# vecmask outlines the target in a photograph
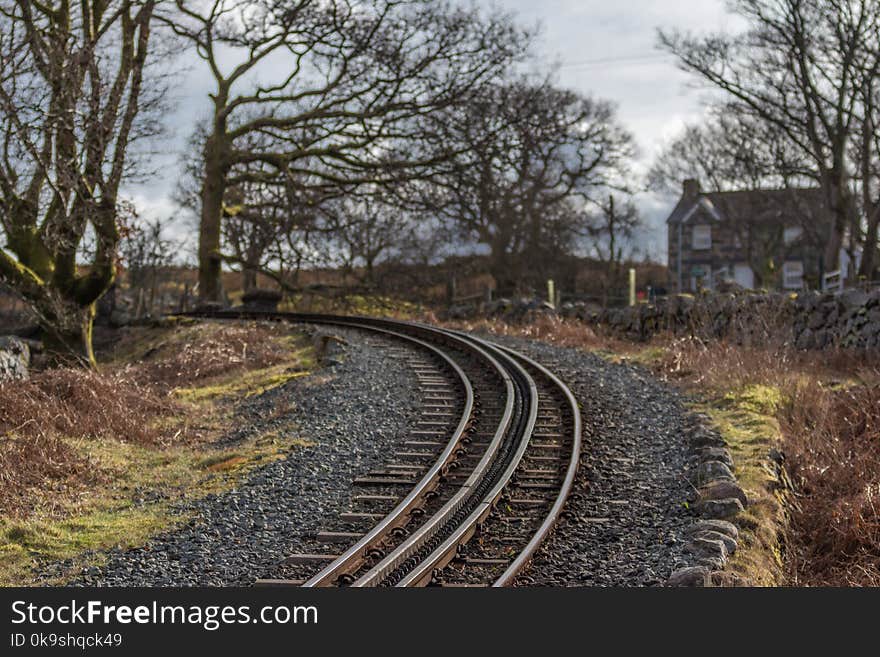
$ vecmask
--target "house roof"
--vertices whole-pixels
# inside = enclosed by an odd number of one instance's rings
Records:
[[[720,221],[748,218],[789,223],[800,223],[806,215],[815,216],[817,212],[827,215],[823,194],[819,188],[794,188],[778,190],[757,190],[701,193],[694,195],[681,197],[667,220],[667,224],[691,223],[698,218]]]

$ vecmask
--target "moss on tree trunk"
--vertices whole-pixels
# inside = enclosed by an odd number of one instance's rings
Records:
[[[95,311],[95,303],[84,306],[66,301],[57,300],[35,304],[43,334],[43,342],[44,348],[52,364],[77,365],[94,368],[96,364],[92,340]]]
[[[12,3],[17,6],[3,12],[6,23],[28,39],[9,38],[3,46],[15,48],[16,65],[8,67],[9,89],[30,88],[43,90],[40,94],[3,94],[0,115],[20,119],[6,121],[0,159],[14,163],[17,176],[7,176],[0,188],[6,244],[0,247],[0,280],[31,305],[44,331],[44,344],[53,361],[93,367],[92,329],[96,302],[114,281],[119,241],[119,188],[129,169],[125,149],[140,129],[141,93],[156,0],[135,3],[84,1],[75,3]],[[87,16],[87,29],[77,29]],[[82,249],[87,237],[92,248]]]

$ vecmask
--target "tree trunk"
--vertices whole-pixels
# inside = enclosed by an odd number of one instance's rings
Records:
[[[221,246],[221,228],[226,172],[223,163],[222,151],[217,145],[217,138],[212,136],[206,143],[205,152],[205,169],[202,184],[201,199],[202,203],[199,232],[198,260],[199,264],[199,299],[201,303],[222,303],[221,275],[222,271]]]
[[[95,303],[84,307],[68,302],[55,299],[35,304],[39,318],[39,322],[44,332],[43,340],[44,348],[52,364],[85,366],[93,369],[96,365],[92,342],[92,332],[95,313]]]
[[[878,231],[880,231],[880,206],[874,208],[869,217],[859,272],[859,275],[864,277],[869,280],[873,279],[875,267],[878,244]]]
[[[826,272],[834,271],[838,268],[840,251],[843,244],[843,232],[839,226],[837,218],[835,215],[823,256],[824,268]]]
[[[840,252],[843,245],[844,236],[851,217],[850,206],[845,182],[840,180],[838,176],[832,173],[830,181],[826,183],[828,205],[832,218],[823,258],[824,272],[830,272],[838,269]]]
[[[510,297],[516,294],[519,282],[512,265],[511,258],[508,253],[499,253],[492,256],[490,267],[490,273],[495,281],[497,296],[501,296]]]
[[[245,265],[243,268],[243,291],[248,292],[257,288],[257,268],[250,265]]]

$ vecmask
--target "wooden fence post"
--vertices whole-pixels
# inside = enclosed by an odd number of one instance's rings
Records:
[[[452,275],[450,279],[447,282],[447,287],[446,291],[447,297],[447,302],[450,307],[454,303],[457,296],[457,283],[456,276]]]
[[[629,305],[633,307],[636,303],[636,270],[633,268],[629,268]]]

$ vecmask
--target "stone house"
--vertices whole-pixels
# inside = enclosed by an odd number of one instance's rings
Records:
[[[698,180],[684,180],[682,196],[667,220],[669,292],[692,292],[702,289],[715,289],[729,281],[748,289],[759,288],[793,290],[820,287],[824,238],[832,219],[825,207],[821,189],[756,190],[723,192],[703,192]]]

